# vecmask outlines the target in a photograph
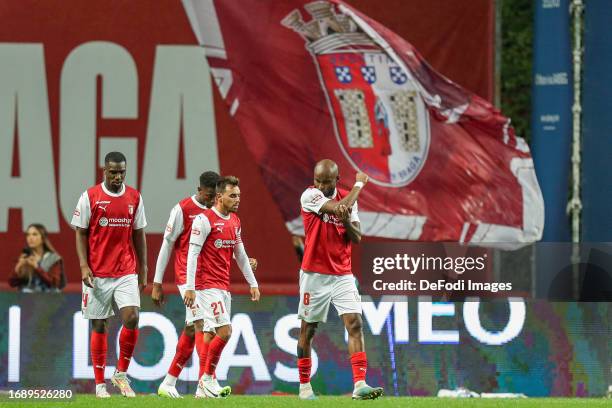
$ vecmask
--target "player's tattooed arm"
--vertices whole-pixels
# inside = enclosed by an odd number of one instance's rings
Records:
[[[335,215],[342,219],[343,215],[343,212],[350,212],[350,210],[356,201],[362,189],[368,181],[368,177],[365,173],[359,172],[356,175],[356,181],[353,187],[347,196],[338,201],[334,200],[329,200],[323,205],[319,211],[320,214],[326,213]]]
[[[146,236],[143,228],[133,230],[132,235],[132,239],[137,258],[138,258],[138,274],[139,288],[142,293],[147,284],[147,273],[148,275],[147,257]]]
[[[348,240],[355,244],[359,244],[361,240],[362,234],[360,228],[360,222],[351,222],[348,220],[342,219],[344,225],[346,230],[346,236]],[[350,220],[350,213],[348,216]]]
[[[93,288],[93,281],[94,279],[93,274],[88,264],[87,258],[88,252],[88,229],[76,227],[76,248],[80,266],[82,280],[85,285]]]

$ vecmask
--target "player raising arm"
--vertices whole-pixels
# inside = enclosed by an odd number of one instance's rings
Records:
[[[298,317],[302,320],[298,345],[298,367],[300,384],[299,399],[315,399],[310,381],[311,363],[311,345],[318,323],[325,323],[330,305],[333,303],[349,334],[348,347],[354,382],[353,399],[375,399],[382,395],[384,389],[371,387],[365,383],[367,363],[362,327],[361,308],[361,301],[351,267],[351,243],[360,243],[361,235],[357,204],[357,197],[369,178],[363,173],[357,173],[356,181],[350,192],[335,188],[339,179],[337,164],[330,160],[323,160],[316,164],[314,172],[314,185],[306,189],[301,197],[301,203],[305,234],[305,245],[299,280],[300,298]]]

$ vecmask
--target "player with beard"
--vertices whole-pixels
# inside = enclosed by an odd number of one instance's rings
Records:
[[[184,296],[185,306],[190,307],[197,303],[202,306],[205,324],[215,329],[216,335],[210,344],[205,363],[204,372],[199,381],[199,387],[203,388],[208,397],[221,397],[223,391],[213,379],[213,374],[223,350],[231,335],[231,296],[229,292],[231,260],[233,256],[250,287],[251,301],[258,301],[260,297],[259,289],[241,238],[241,223],[236,213],[240,203],[240,195],[239,180],[235,177],[229,176],[221,179],[217,185],[217,199],[214,207],[197,216],[192,224],[187,263],[187,278]],[[196,272],[200,266],[203,271],[202,290],[196,292]]]
[[[187,254],[192,223],[196,216],[214,205],[216,194],[216,185],[220,178],[216,172],[208,171],[200,175],[197,193],[180,201],[171,211],[162,243],[157,260],[152,295],[152,300],[158,307],[164,303],[164,294],[162,288],[163,276],[173,248],[175,253],[174,267],[175,275],[175,281],[182,296],[185,294]],[[202,377],[209,345],[215,335],[214,329],[204,324],[202,306],[197,303],[186,309],[185,327],[179,338],[176,349],[176,353],[165,378],[158,388],[158,395],[169,398],[182,398],[176,389],[176,381],[193,352],[194,346],[197,350],[200,361],[200,370],[198,378]],[[203,289],[203,280],[202,269],[200,266],[196,272],[196,292]],[[231,388],[217,386],[221,389],[220,396],[226,396],[231,392]],[[201,387],[197,387],[195,397],[200,398],[207,396]],[[256,260],[250,259],[251,267],[256,269]]]
[[[316,399],[310,383],[311,365],[311,344],[318,324],[326,322],[330,304],[333,303],[348,332],[348,347],[354,382],[353,399],[375,399],[383,394],[383,389],[379,387],[374,388],[366,384],[367,359],[364,345],[361,300],[351,268],[351,243],[359,244],[361,238],[360,223],[358,215],[357,197],[369,179],[364,173],[357,173],[355,183],[350,192],[335,187],[339,178],[337,164],[330,160],[322,160],[316,164],[314,171],[314,185],[307,188],[301,196],[301,204],[305,235],[305,245],[299,280],[300,298],[298,317],[302,320],[298,343],[299,399]]]

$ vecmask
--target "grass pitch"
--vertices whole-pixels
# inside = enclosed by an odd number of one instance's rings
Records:
[[[197,400],[192,396],[186,396],[182,399],[174,400],[164,399],[154,395],[139,395],[133,399],[128,399],[114,394],[110,399],[97,399],[92,395],[79,394],[69,401],[40,401],[12,400],[20,406],[29,407],[45,407],[91,408],[98,407],[128,408],[175,407],[179,408],[192,407],[221,407],[228,408],[259,407],[273,408],[310,407],[349,406],[369,406],[378,408],[395,407],[425,408],[442,407],[446,408],[461,407],[484,407],[491,408],[520,407],[572,407],[576,406],[585,407],[612,407],[612,399],[564,398],[498,399],[459,399],[412,397],[385,397],[372,401],[354,401],[348,396],[321,396],[315,401],[299,401],[296,396],[231,396],[226,399],[213,399]],[[10,407],[12,403],[8,402],[2,406]]]

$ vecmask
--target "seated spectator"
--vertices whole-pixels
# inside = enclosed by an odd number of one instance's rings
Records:
[[[27,228],[26,235],[26,246],[23,250],[15,267],[13,272],[9,278],[9,286],[18,288],[21,292],[59,292],[66,284],[66,280],[64,272],[62,259],[56,251],[47,236],[46,228],[40,224],[32,224]]]

